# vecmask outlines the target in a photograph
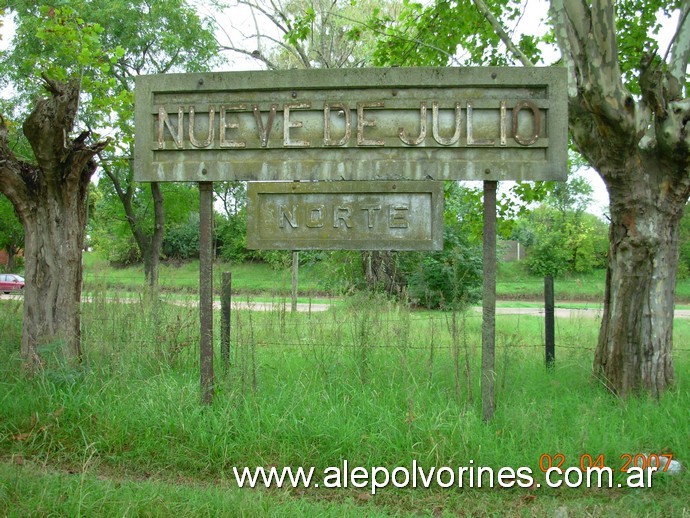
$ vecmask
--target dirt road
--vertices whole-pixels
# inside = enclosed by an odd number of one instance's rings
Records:
[[[236,300],[232,302],[232,309],[248,309],[256,311],[291,311],[291,301],[261,302]],[[567,319],[587,318],[600,319],[603,309],[581,308],[554,308],[555,317]],[[544,308],[512,307],[496,307],[496,316],[506,315],[544,316]],[[328,303],[297,303],[297,312],[320,312],[327,311],[332,305]],[[198,305],[198,301],[190,300],[166,298],[166,302],[182,305],[194,306]],[[675,309],[675,318],[690,319],[690,309]],[[24,296],[13,294],[0,294],[0,300],[21,300]],[[137,298],[119,298],[118,302],[123,303],[138,302]],[[220,309],[220,301],[214,301],[214,309]],[[481,306],[476,306],[471,309],[477,312],[482,312]],[[85,296],[84,301],[89,301]]]

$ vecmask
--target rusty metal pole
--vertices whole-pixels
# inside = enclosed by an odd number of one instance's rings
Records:
[[[200,322],[200,378],[201,400],[202,404],[212,404],[214,375],[213,368],[213,273],[212,250],[213,200],[213,182],[199,182],[200,200],[200,271],[199,294]]]
[[[231,318],[232,282],[231,272],[226,271],[222,273],[221,302],[221,356],[224,372],[226,376],[229,374],[230,354]]]
[[[555,306],[554,287],[554,280],[552,276],[544,276],[544,283],[545,311],[545,361],[547,368],[552,368],[555,363],[555,325],[554,310]]]
[[[483,260],[483,311],[482,334],[482,358],[481,389],[483,421],[490,421],[493,417],[494,411],[495,353],[495,321],[496,299],[496,201],[497,181],[484,181]]]
[[[297,310],[297,297],[298,283],[299,261],[299,251],[293,251],[292,256],[292,283],[291,298],[291,310],[294,314]]]

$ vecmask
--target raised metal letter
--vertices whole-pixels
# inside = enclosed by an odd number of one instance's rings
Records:
[[[178,106],[178,119],[177,136],[173,131],[173,129],[167,113],[162,105],[159,109],[158,121],[159,119],[158,144],[158,149],[165,149],[164,132],[166,126],[173,138],[175,144],[178,149],[183,149],[183,129],[184,125],[183,120],[183,106]]]
[[[270,134],[278,105],[276,104],[272,104],[270,110],[266,126],[264,126],[260,110],[258,105],[254,104],[252,107],[257,127],[259,138],[261,142],[261,147],[267,147]]]
[[[424,101],[420,103],[420,132],[419,136],[415,139],[408,137],[405,133],[404,128],[400,127],[398,130],[399,137],[403,143],[412,146],[416,146],[420,144],[425,140],[427,131],[427,118],[426,114],[427,110],[427,103]]]
[[[453,136],[450,138],[441,137],[439,129],[439,105],[438,101],[432,101],[432,129],[433,137],[437,143],[446,146],[457,144],[459,142],[461,133],[461,102],[455,102],[455,130]]]
[[[513,109],[512,114],[512,119],[513,121],[512,128],[514,139],[520,144],[524,146],[528,146],[536,143],[539,138],[540,131],[541,117],[539,109],[533,102],[526,100],[517,102]],[[524,108],[529,108],[532,112],[534,116],[533,135],[526,138],[518,135],[518,118],[519,112]]]
[[[370,127],[376,127],[376,121],[372,120],[364,119],[364,108],[377,107],[384,107],[384,102],[357,102],[357,114],[358,134],[357,132],[358,145],[363,146],[384,146],[386,141],[375,139],[365,139],[363,135],[363,130],[365,126]]]
[[[210,106],[209,113],[209,126],[208,137],[205,142],[198,141],[195,137],[194,133],[195,119],[195,108],[190,105],[189,112],[189,138],[190,142],[194,147],[203,148],[210,146],[214,136],[214,122],[215,108]]]
[[[343,103],[324,103],[324,146],[343,146],[348,142],[351,137],[351,113],[349,108]],[[345,118],[345,134],[340,140],[334,141],[331,136],[331,131],[330,110],[333,109],[339,109],[339,116],[342,112]]]
[[[220,142],[219,144],[220,148],[245,148],[247,144],[243,141],[227,140],[226,137],[226,129],[235,129],[239,128],[239,123],[235,122],[226,122],[226,115],[227,111],[239,111],[246,110],[246,104],[237,104],[239,105],[225,106],[220,106]]]
[[[307,109],[311,107],[311,103],[288,103],[284,105],[284,115],[283,126],[284,138],[283,143],[285,147],[310,147],[310,142],[301,140],[291,141],[289,134],[290,128],[299,128],[303,127],[302,121],[290,122],[290,109]]]

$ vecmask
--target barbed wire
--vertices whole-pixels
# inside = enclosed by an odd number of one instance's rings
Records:
[[[420,350],[451,350],[459,347],[449,342],[450,336],[438,336],[437,340],[425,338],[422,344],[415,335],[436,330],[450,334],[451,327],[455,325],[460,333],[465,333],[467,323],[475,329],[483,314],[472,309],[456,313],[453,325],[453,312],[418,314],[416,309],[401,308],[398,315],[387,313],[378,313],[357,317],[358,308],[347,303],[333,304],[328,311],[299,312],[296,319],[288,307],[290,303],[286,298],[277,297],[268,302],[254,302],[248,298],[244,308],[232,307],[231,329],[234,333],[230,341],[236,345],[249,341],[242,333],[256,331],[259,335],[253,338],[256,345],[276,347],[285,349],[306,348],[346,348],[362,347],[362,343],[340,340],[340,334],[350,335],[353,331],[345,330],[345,326],[365,322],[370,326],[374,325],[389,332],[421,325],[426,327],[422,330],[416,329],[409,332],[413,339],[411,343],[386,343],[369,339],[365,346],[373,349]],[[558,305],[554,308],[572,312],[568,317],[556,317],[556,349],[576,351],[594,351],[597,347],[589,345],[572,345],[573,340],[582,336],[582,329],[563,329],[563,321],[598,320],[601,316],[602,308],[574,308],[570,305]],[[520,318],[544,318],[545,309],[532,307],[519,309],[536,313],[501,314],[499,308],[495,318],[510,317],[518,318],[518,322],[512,331],[497,329],[495,348],[499,350],[508,349],[536,349],[545,347],[544,343],[521,342],[517,336],[520,331]],[[107,324],[114,328],[122,324],[121,320],[107,313],[96,313],[86,306],[82,319],[84,338],[90,337],[98,325],[101,329]],[[145,304],[143,300],[106,295],[93,297],[86,304],[111,304],[125,301],[129,304]],[[189,305],[186,320],[176,325],[190,328],[195,334],[198,330],[198,307]],[[110,337],[112,343],[137,345],[151,344],[152,336],[140,339],[125,334],[124,338]],[[135,312],[142,317],[134,322],[130,311],[126,319],[128,328],[138,328],[153,321],[145,312]],[[181,303],[192,303],[196,301],[181,301],[171,294],[160,299],[162,303],[185,308]],[[272,306],[269,310],[256,311],[257,317],[251,318],[243,316],[252,309],[252,304],[268,304]],[[279,328],[281,340],[268,339],[259,334]],[[179,338],[183,342],[193,341],[199,338],[194,334],[187,336],[181,332]],[[306,327],[310,331],[301,341],[289,335],[303,333]],[[690,349],[686,347],[673,347],[673,353],[688,353]],[[348,313],[354,315],[348,324],[339,316]],[[577,315],[580,310],[596,311],[596,315]],[[469,350],[479,349],[479,345],[468,345]],[[336,340],[335,344],[318,340]],[[597,330],[591,329],[592,336],[597,335]]]

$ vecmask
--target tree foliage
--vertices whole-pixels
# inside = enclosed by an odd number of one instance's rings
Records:
[[[0,233],[0,250],[5,250],[8,255],[7,271],[12,272],[16,269],[16,258],[18,253],[23,249],[24,243],[24,229],[22,224],[16,214],[14,207],[8,198],[0,194]]]
[[[122,208],[122,203],[115,190],[112,182],[100,181],[94,191],[93,212],[90,228],[91,243],[96,250],[102,251],[109,260],[117,264],[128,264],[137,263],[142,260],[141,251],[134,239],[129,221]],[[176,183],[165,183],[160,185],[164,199],[166,233],[187,224],[194,215],[198,217],[199,193],[195,185]],[[154,210],[150,196],[145,192],[151,189],[150,184],[135,184],[135,189],[143,191],[132,197],[132,208],[138,220],[143,227],[152,228],[154,224]],[[177,257],[184,255],[169,246],[168,251],[173,253],[164,255]]]
[[[593,215],[570,210],[562,211],[550,205],[544,204],[518,220],[514,230],[514,238],[526,247],[527,253],[526,261],[531,272],[536,275],[557,277],[565,273],[587,273],[606,266],[608,247],[606,224]]]
[[[405,279],[408,297],[414,302],[429,308],[456,309],[475,303],[481,299],[482,260],[482,248],[480,235],[473,231],[476,221],[476,192],[455,182],[447,182],[444,189],[445,206],[444,217],[444,243],[443,250],[426,253],[402,253],[398,258],[401,274]]]
[[[133,92],[135,76],[143,74],[206,70],[219,61],[216,42],[210,26],[186,0],[137,1],[113,0],[91,0],[57,4],[47,1],[35,2],[19,1],[12,7],[18,24],[13,47],[3,56],[7,72],[5,78],[23,98],[29,97],[35,87],[27,78],[36,67],[42,67],[50,77],[59,78],[74,74],[80,78],[82,91],[80,117],[90,128],[106,129],[113,143],[101,153],[102,170],[121,204],[109,206],[109,212],[119,221],[125,221],[139,251],[130,255],[120,240],[117,255],[144,258],[146,275],[151,286],[157,285],[157,264],[165,226],[164,193],[165,189],[156,184],[146,187],[134,185],[132,165],[133,143]]]
[[[586,211],[591,202],[592,188],[581,176],[573,173],[566,182],[555,182],[541,205],[536,209],[518,218],[513,229],[513,237],[527,248],[527,263],[532,273],[543,276],[559,276],[565,273],[587,273],[596,268],[605,268],[608,248],[606,224]]]
[[[536,38],[515,38],[510,34],[518,3],[504,0],[470,2],[438,0],[424,6],[410,4],[410,14],[399,20],[381,20],[391,37],[379,42],[381,61],[400,64],[470,64],[474,65],[514,63],[530,66],[539,62],[542,45],[556,43],[561,55],[556,59],[568,70],[569,126],[574,147],[601,176],[609,191],[611,220],[608,273],[603,318],[593,370],[614,391],[624,395],[643,389],[657,395],[674,381],[672,355],[673,299],[678,253],[679,222],[690,192],[690,144],[686,137],[686,124],[690,116],[690,101],[684,96],[690,55],[690,2],[684,0],[669,3],[656,0],[588,3],[577,0],[551,0],[550,32]],[[677,14],[675,33],[668,51],[661,55],[654,36],[671,23],[660,15]],[[507,50],[511,56],[503,58],[500,48]]]

